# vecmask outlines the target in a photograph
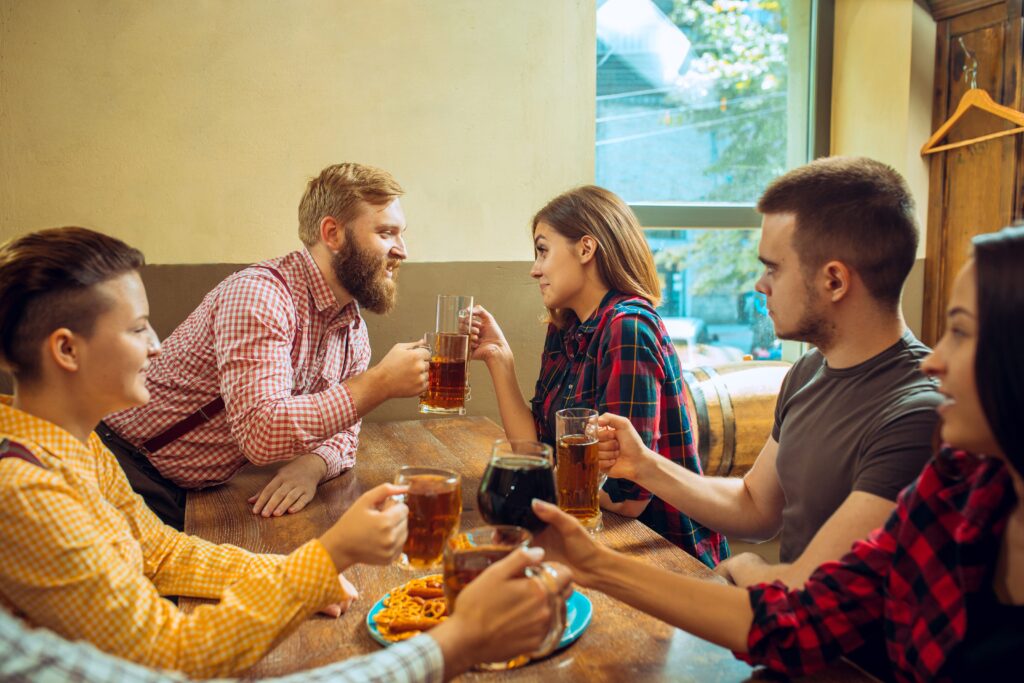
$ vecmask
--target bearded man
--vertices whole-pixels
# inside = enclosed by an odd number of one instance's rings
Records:
[[[420,342],[396,344],[378,364],[369,368],[371,349],[360,307],[383,315],[395,307],[397,270],[407,255],[403,234],[407,225],[399,199],[404,191],[387,171],[363,165],[348,163],[328,167],[309,183],[299,206],[299,236],[306,248],[246,268],[222,281],[170,336],[148,370],[147,385],[152,398],[147,404],[108,416],[96,430],[121,463],[133,487],[165,522],[180,530],[184,523],[185,491],[225,482],[248,461],[258,465],[287,460],[265,487],[250,499],[254,513],[269,517],[300,511],[314,497],[318,484],[354,466],[361,417],[390,398],[419,396],[427,387],[429,353]]]

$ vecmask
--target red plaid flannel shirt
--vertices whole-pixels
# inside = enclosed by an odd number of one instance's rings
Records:
[[[647,446],[670,460],[697,473],[703,473],[683,402],[681,370],[673,345],[660,317],[646,300],[612,290],[606,295],[596,311],[582,324],[575,318],[563,331],[549,324],[540,372],[531,406],[540,441],[555,444],[555,413],[562,408],[590,408],[628,417]],[[614,501],[651,499],[639,520],[710,567],[729,556],[728,543],[721,535],[697,523],[635,483],[611,478],[604,487]]]
[[[366,327],[355,301],[341,308],[309,253],[304,249],[234,273],[217,286],[163,344],[163,353],[153,361],[146,380],[152,398],[147,404],[106,417],[107,424],[130,443],[140,445],[220,395],[225,401],[224,411],[148,457],[161,474],[182,487],[197,488],[226,481],[247,461],[260,465],[315,452],[327,463],[327,478],[353,467],[361,420],[344,379],[367,371],[371,353]],[[278,270],[287,286],[267,270]]]
[[[918,478],[900,494],[896,509],[883,528],[854,544],[849,554],[816,570],[801,590],[790,590],[778,582],[749,588],[755,621],[748,637],[749,654],[739,658],[796,676],[823,669],[828,662],[866,645],[883,641],[895,676],[900,680],[935,680],[949,677],[944,668],[955,648],[964,640],[967,626],[967,597],[986,588],[991,581],[1008,516],[1017,502],[1005,464],[996,458],[978,458],[967,453],[947,451],[933,459]]]

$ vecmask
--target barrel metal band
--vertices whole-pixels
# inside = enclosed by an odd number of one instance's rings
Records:
[[[718,471],[726,475],[732,471],[736,440],[736,427],[733,408],[729,391],[724,379],[713,367],[705,366],[701,369],[708,374],[708,382],[715,390],[718,396],[722,416],[723,438],[723,447],[721,463]]]
[[[684,369],[682,373],[685,384],[689,389],[693,401],[695,414],[697,422],[696,427],[696,437],[698,448],[698,454],[702,469],[706,473],[710,455],[710,423],[706,399],[703,391],[700,386],[700,382],[694,373]],[[695,428],[691,424],[691,429]]]

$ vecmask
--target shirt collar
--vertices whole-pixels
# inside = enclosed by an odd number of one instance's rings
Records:
[[[946,460],[940,469],[947,484],[937,491],[937,497],[948,505],[960,511],[966,522],[976,530],[987,529],[1007,514],[1007,505],[1011,506],[1016,499],[1009,474],[1002,460],[989,456],[976,456],[972,454],[947,448],[935,458]]]
[[[330,289],[321,271],[308,250],[304,248],[300,252],[308,286],[318,312],[325,315],[330,319],[337,319],[343,326],[352,322],[357,328],[361,320],[358,303],[354,300],[344,307],[340,306],[334,294]]]
[[[578,338],[588,337],[594,333],[599,327],[607,312],[617,303],[618,299],[625,296],[614,290],[609,290],[602,299],[599,305],[586,321],[580,322],[577,317],[575,322],[566,328],[567,335],[574,336]],[[576,318],[574,312],[572,317]]]
[[[85,446],[67,431],[48,421],[12,407],[13,396],[0,395],[0,432],[12,437],[13,441],[28,441],[44,450],[47,456],[63,461],[66,454],[83,452],[87,450]],[[89,438],[96,438],[94,434]]]

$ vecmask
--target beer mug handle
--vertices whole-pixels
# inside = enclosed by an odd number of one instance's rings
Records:
[[[530,654],[530,658],[542,658],[552,653],[557,647],[561,640],[566,624],[567,615],[565,598],[556,590],[556,570],[548,563],[544,562],[536,567],[527,567],[525,573],[527,577],[537,580],[544,588],[548,596],[549,603],[553,616],[550,630],[538,650]]]
[[[596,417],[588,420],[584,430],[586,436],[596,439],[599,431],[602,429],[608,429],[605,427],[601,427],[598,423]],[[607,473],[601,472],[599,476],[598,485],[598,489],[602,489],[608,478]]]

